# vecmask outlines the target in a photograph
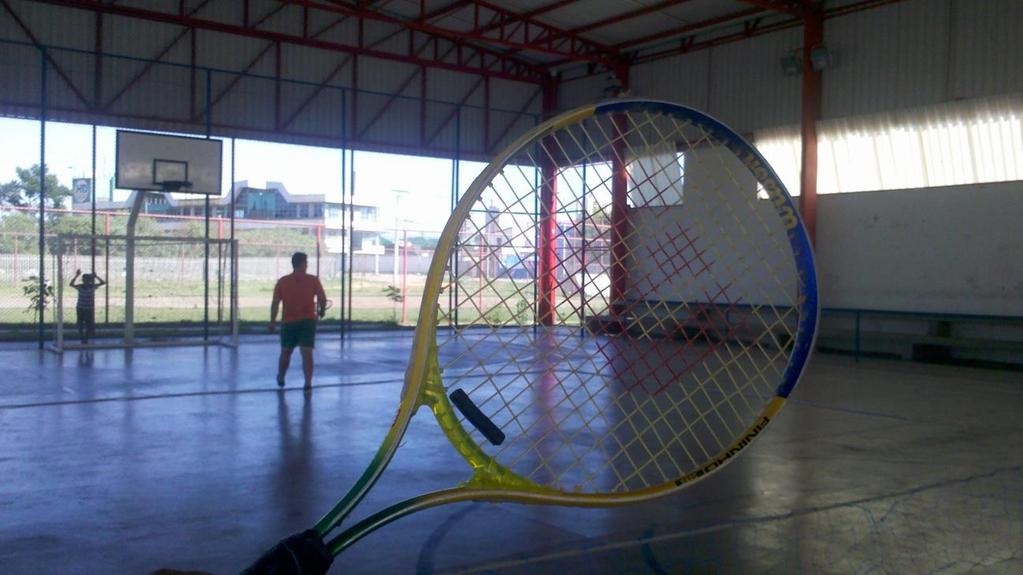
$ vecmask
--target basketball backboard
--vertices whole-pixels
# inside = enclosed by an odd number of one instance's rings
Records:
[[[169,191],[207,195],[220,195],[222,180],[222,140],[118,130],[117,135],[115,185],[119,189]],[[180,187],[180,182],[190,182],[190,186]]]

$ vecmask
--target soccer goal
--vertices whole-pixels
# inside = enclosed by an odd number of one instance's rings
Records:
[[[194,345],[236,346],[238,336],[237,243],[231,240],[176,236],[60,235],[52,245],[55,275],[55,326],[51,349],[58,352],[74,349],[88,349]],[[92,291],[94,334],[83,316],[88,316],[87,292]],[[77,286],[87,282],[85,274],[92,275],[93,288],[77,289],[70,286],[73,278]]]

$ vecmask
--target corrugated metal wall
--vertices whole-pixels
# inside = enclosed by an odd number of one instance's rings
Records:
[[[636,66],[631,75],[633,92],[640,96],[670,100],[694,107],[709,113],[743,134],[764,126],[784,125],[798,122],[801,82],[800,77],[784,75],[780,65],[781,58],[802,45],[802,28],[794,28]]]
[[[906,0],[894,4],[825,21],[824,41],[837,60],[835,66],[823,74],[822,117],[835,118],[927,105],[947,101],[1023,91],[1023,67],[1017,62],[1023,51],[1023,3],[1018,0]],[[785,76],[780,63],[782,57],[802,45],[802,28],[795,28],[636,66],[631,73],[633,91],[638,95],[672,100],[708,111],[741,132],[799,123],[800,76]]]
[[[356,148],[462,156],[479,160],[490,156],[492,150],[534,123],[541,107],[537,84],[491,79],[488,86],[476,75],[343,53],[206,30],[193,31],[177,25],[102,15],[102,59],[96,57],[98,16],[91,12],[19,0],[9,0],[12,11],[47,50],[47,117],[51,119],[180,132],[205,133],[207,99],[211,100],[210,131],[216,135],[334,146],[344,143]],[[28,117],[39,116],[41,52],[32,46],[32,39],[7,10],[0,5],[0,113]],[[249,3],[249,20],[265,30],[302,35],[301,8],[267,0]],[[309,33],[329,41],[354,45],[358,30],[355,19],[331,15],[310,23]],[[241,3],[188,0],[184,13],[237,26],[243,17]],[[408,34],[394,34],[394,27],[368,21],[363,31],[370,46],[381,51],[394,43],[409,44]],[[177,13],[178,1],[124,0],[121,5]],[[412,39],[421,50],[434,50],[424,34]]]
[[[896,109],[911,108],[948,101],[1023,91],[1023,68],[1019,64],[1019,56],[1023,51],[1023,3],[1016,0],[909,0],[892,5],[829,21],[825,27],[825,40],[837,55],[838,65],[824,75],[823,112],[824,118],[835,118]]]
[[[946,87],[949,71],[949,0],[910,0],[872,11],[863,12],[827,22],[825,26],[825,39],[829,49],[834,52],[837,63],[834,68],[825,72],[823,78],[822,115],[826,118],[836,118],[925,105],[942,101],[948,98]]]

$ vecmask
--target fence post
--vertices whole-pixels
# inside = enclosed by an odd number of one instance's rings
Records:
[[[406,313],[407,305],[406,303],[408,298],[407,291],[407,256],[408,250],[407,245],[408,229],[403,229],[402,250],[402,283],[401,288],[402,300],[401,323],[403,326],[406,322]]]
[[[56,244],[56,251],[57,255],[56,264],[56,315],[55,319],[56,343],[56,347],[58,351],[63,352],[64,327],[63,318],[63,258],[65,246],[62,239],[58,237]]]
[[[109,271],[110,269],[110,239],[108,235],[105,240],[105,254],[104,258],[105,268],[105,276],[106,282],[104,286],[105,306],[104,323],[109,324],[110,301],[109,296],[109,285],[111,280]],[[108,215],[107,224],[109,228],[109,213]]]
[[[855,352],[854,350],[855,362],[859,363],[860,358],[861,344],[861,315],[859,309],[855,313]]]

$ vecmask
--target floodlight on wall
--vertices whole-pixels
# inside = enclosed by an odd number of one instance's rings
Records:
[[[781,58],[781,66],[785,75],[790,76],[795,76],[802,73],[802,64],[800,50],[795,50]]]
[[[825,69],[831,68],[835,65],[835,60],[833,55],[825,45],[819,45],[811,48],[810,57],[811,65],[815,71],[821,71]]]
[[[630,96],[631,92],[622,85],[622,83],[614,73],[608,73],[605,79],[605,83],[602,92],[602,98],[607,99],[626,97]]]
[[[834,67],[836,62],[834,54],[824,45],[822,44],[813,47],[810,51],[810,64],[813,70],[817,72]],[[802,49],[795,49],[782,57],[780,62],[783,72],[788,76],[793,76],[800,75],[803,71],[803,64]]]

